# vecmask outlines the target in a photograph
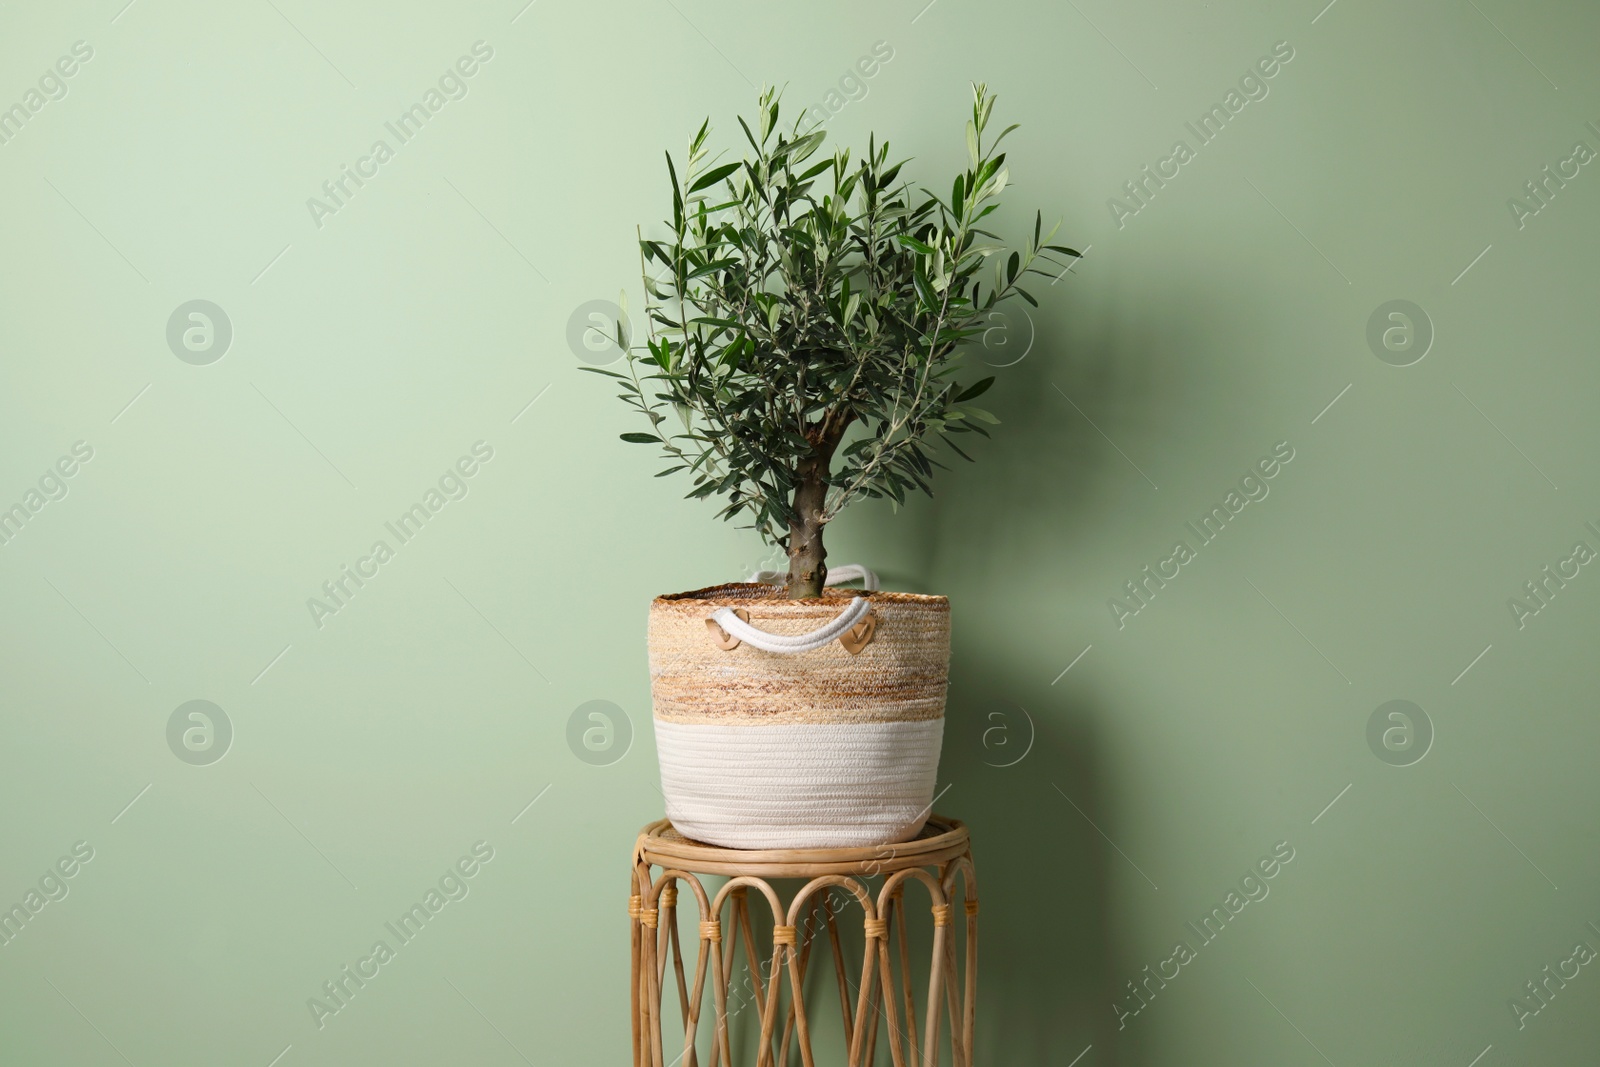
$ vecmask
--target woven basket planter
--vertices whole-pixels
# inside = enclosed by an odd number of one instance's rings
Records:
[[[790,600],[771,585],[738,583],[656,598],[650,607],[649,654],[656,738],[667,817],[683,835],[711,844],[744,849],[858,847],[904,841],[915,836],[929,816],[941,746],[949,660],[949,606],[946,598],[893,592],[826,591],[820,599]]]

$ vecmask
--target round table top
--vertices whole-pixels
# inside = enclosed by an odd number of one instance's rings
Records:
[[[910,868],[938,866],[969,852],[969,833],[963,822],[933,813],[918,834],[908,841],[866,847],[745,850],[711,845],[684,837],[664,818],[641,829],[634,855],[654,865],[705,874],[781,877],[812,877],[828,874],[871,876]]]

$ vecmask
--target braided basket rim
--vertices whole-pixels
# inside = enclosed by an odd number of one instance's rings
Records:
[[[949,600],[944,596],[881,590],[868,592],[852,589],[825,589],[822,597],[791,600],[785,596],[782,586],[763,583],[736,582],[722,584],[684,592],[658,595],[651,606],[680,606],[699,607],[707,605],[718,607],[748,604],[752,602],[767,602],[774,606],[783,605],[802,607],[836,606],[851,598],[865,596],[873,603],[924,607],[937,610],[949,610]]]

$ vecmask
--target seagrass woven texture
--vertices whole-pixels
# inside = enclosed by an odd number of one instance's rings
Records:
[[[876,627],[870,644],[853,656],[836,641],[818,650],[794,654],[770,653],[742,644],[733,650],[720,649],[712,640],[705,621],[719,608],[733,606],[749,611],[751,624],[775,634],[805,634],[836,617],[854,593],[829,590],[820,598],[792,601],[770,586],[736,583],[657,598],[651,605],[649,623],[649,661],[655,719],[666,722],[726,725],[888,723],[932,720],[944,716],[950,643],[949,603],[945,597],[881,591],[869,593]]]

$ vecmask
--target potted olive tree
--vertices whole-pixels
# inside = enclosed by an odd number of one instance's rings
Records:
[[[736,162],[711,156],[703,123],[680,162],[667,155],[673,209],[664,238],[640,237],[649,337],[631,348],[620,324],[616,343],[627,351],[626,373],[589,367],[621,382],[621,397],[647,419],[648,430],[622,434],[623,440],[662,448],[670,463],[658,476],[681,474],[694,482],[688,497],[716,499],[723,519],[743,521],[788,554],[783,587],[739,582],[655,599],[648,628],[655,728],[668,817],[688,837],[731,847],[828,847],[885,843],[914,837],[928,816],[941,744],[949,652],[949,605],[945,597],[828,588],[824,531],[845,506],[861,498],[888,498],[897,508],[910,492],[930,492],[938,445],[970,460],[957,439],[998,421],[974,402],[994,379],[958,384],[959,352],[999,302],[1015,297],[1036,303],[1019,283],[1080,253],[1048,242],[1038,215],[1026,247],[1008,253],[984,224],[1009,180],[1001,140],[987,133],[995,97],[976,84],[966,133],[967,165],[944,195],[912,188],[876,137],[856,160],[847,149],[823,156],[824,131],[780,128],[778,95],[763,91],[754,125],[739,120],[746,146]]]

